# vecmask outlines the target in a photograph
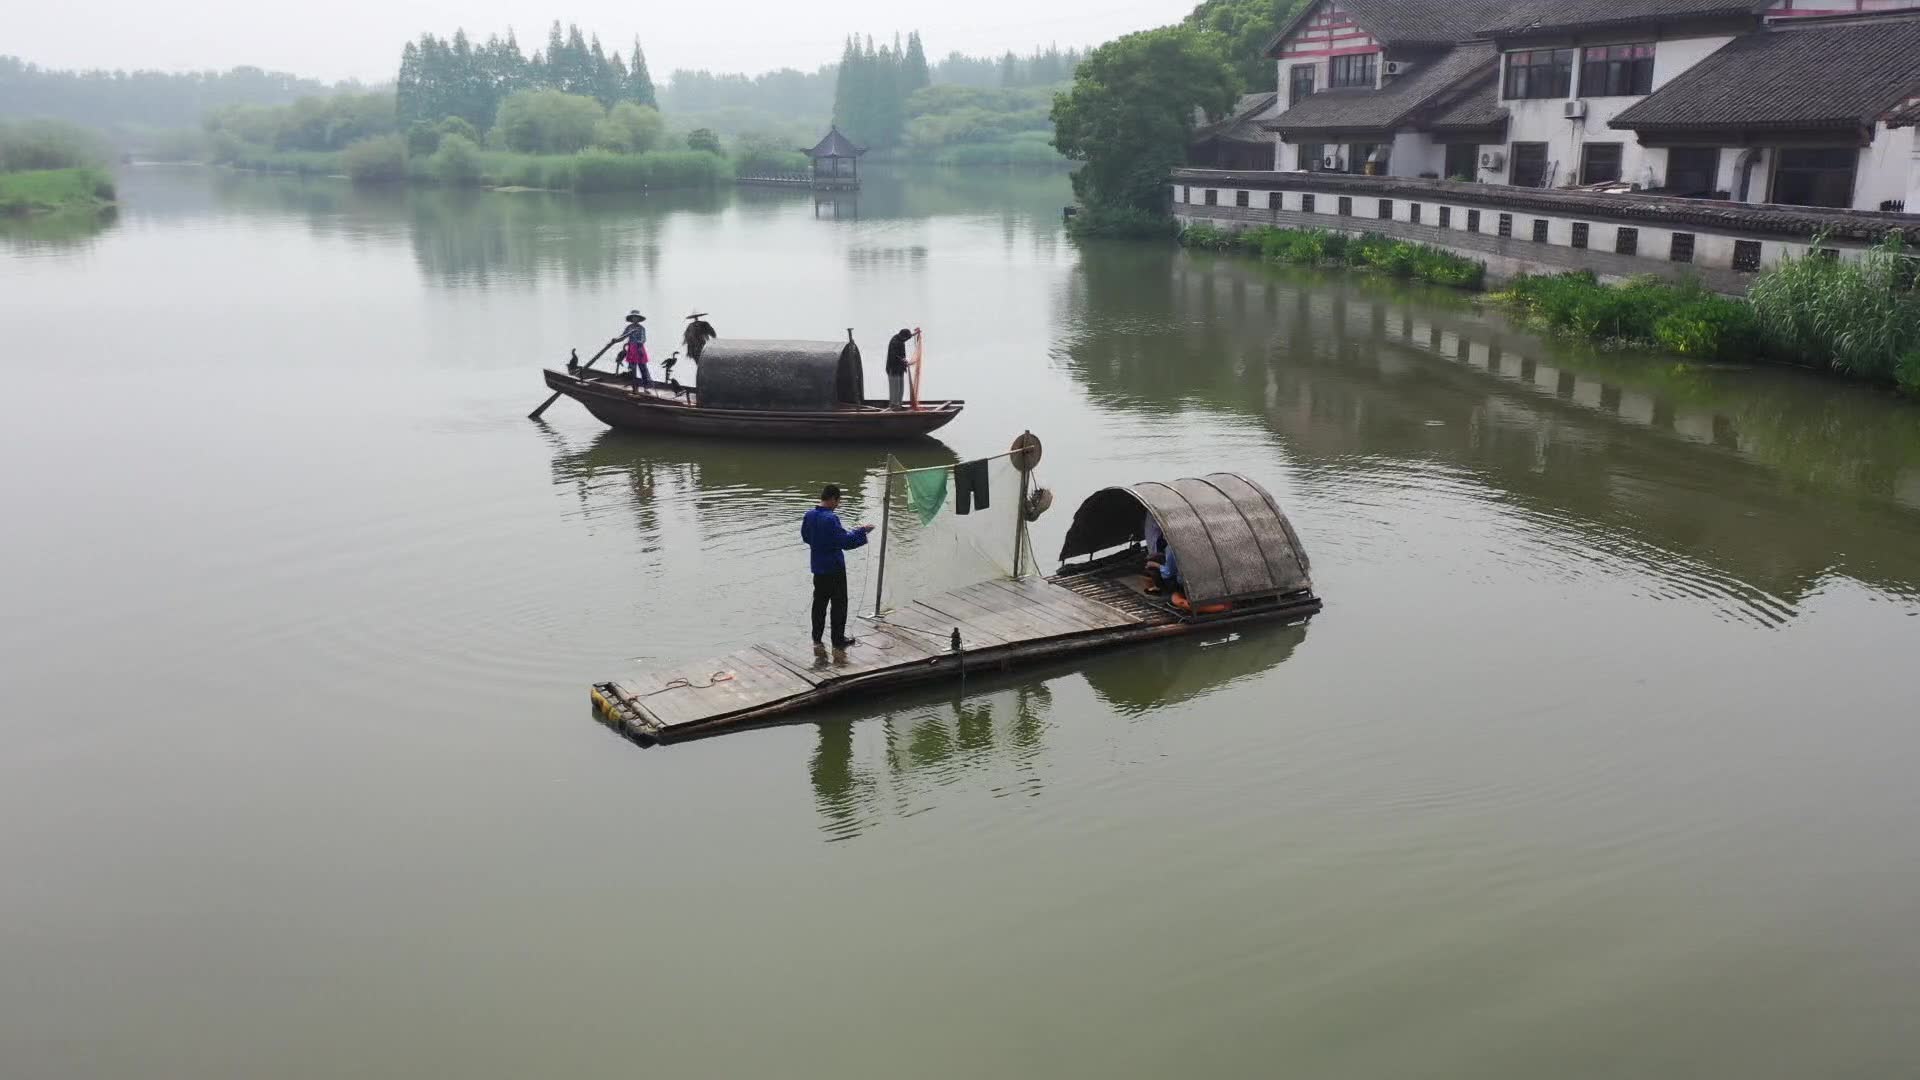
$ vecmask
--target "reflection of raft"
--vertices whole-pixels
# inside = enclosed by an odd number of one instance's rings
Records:
[[[749,646],[725,657],[593,686],[595,713],[608,725],[642,744],[676,741],[772,723],[832,699],[957,677],[964,671],[996,670],[1106,648],[1269,620],[1300,622],[1322,607],[1308,576],[1308,559],[1289,523],[1264,488],[1234,473],[1216,473],[1204,478],[1104,489],[1083,502],[1067,535],[1061,558],[1087,557],[1047,578],[990,581],[913,601],[881,616],[859,620],[857,646],[843,653],[816,655],[803,640]],[[1228,605],[1217,614],[1188,614],[1141,590],[1144,515],[1151,514],[1178,555],[1183,582],[1195,608]]]
[[[645,390],[628,377],[585,369],[544,371],[547,387],[577,400],[596,417],[614,428],[663,434],[778,439],[895,440],[927,435],[955,419],[964,407],[963,400],[921,401],[917,408],[889,410],[884,400],[863,398],[860,351],[851,344],[804,341],[736,341],[708,343],[699,359],[699,383],[674,390],[658,384]]]

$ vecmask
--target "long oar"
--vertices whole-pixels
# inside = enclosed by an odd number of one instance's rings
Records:
[[[562,396],[561,392],[555,392],[538,407],[527,416],[529,420],[538,420],[549,407]],[[595,362],[610,348],[621,339],[617,338],[608,343],[587,362],[580,370],[585,370],[592,367]]]

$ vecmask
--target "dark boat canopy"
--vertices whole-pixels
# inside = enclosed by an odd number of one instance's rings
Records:
[[[1223,472],[1197,478],[1106,488],[1090,496],[1077,511],[1062,548],[1060,559],[1091,555],[1144,539],[1144,515],[1151,515],[1173,551],[1188,600],[1194,604],[1287,594],[1311,588],[1309,561],[1296,533],[1267,490],[1239,474]]]
[[[699,405],[704,408],[759,410],[829,410],[839,403],[859,403],[863,396],[860,350],[854,344],[817,341],[716,339],[706,346],[698,362],[697,388]]]

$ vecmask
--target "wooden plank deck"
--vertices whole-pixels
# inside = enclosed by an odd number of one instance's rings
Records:
[[[736,716],[802,707],[812,698],[824,699],[852,680],[891,675],[909,683],[945,665],[957,666],[1017,647],[1146,622],[1139,616],[1090,600],[1049,582],[1032,577],[1021,581],[985,582],[916,600],[880,617],[859,617],[852,631],[857,643],[850,650],[817,650],[803,639],[758,644],[715,659],[650,670],[595,687],[595,702],[606,721],[641,738],[665,741],[690,728],[706,727]],[[951,650],[952,633],[959,630],[961,652]]]

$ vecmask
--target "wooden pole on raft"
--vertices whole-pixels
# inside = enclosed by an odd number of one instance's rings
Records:
[[[886,464],[886,475],[883,493],[882,510],[879,527],[880,538],[876,579],[876,591],[873,615],[877,618],[883,613],[882,599],[883,595],[888,533],[888,521],[894,481],[894,459],[889,454]]]
[[[920,385],[922,368],[924,360],[924,340],[922,332],[918,327],[914,329],[915,350],[914,359],[910,369],[911,397],[911,408],[916,411],[920,409]]]
[[[1042,446],[1037,437],[1029,429],[1014,440],[1008,456],[1020,475],[1020,488],[1016,509],[1016,529],[1014,541],[1013,579],[1017,580],[1022,576],[1027,532],[1027,506],[1030,490],[1032,470],[1036,467],[1042,452]]]
[[[560,392],[555,392],[538,407],[527,416],[529,420],[538,420],[549,407],[562,396]],[[614,344],[622,339],[617,338],[601,348],[580,370],[585,370],[592,367],[595,362]]]

